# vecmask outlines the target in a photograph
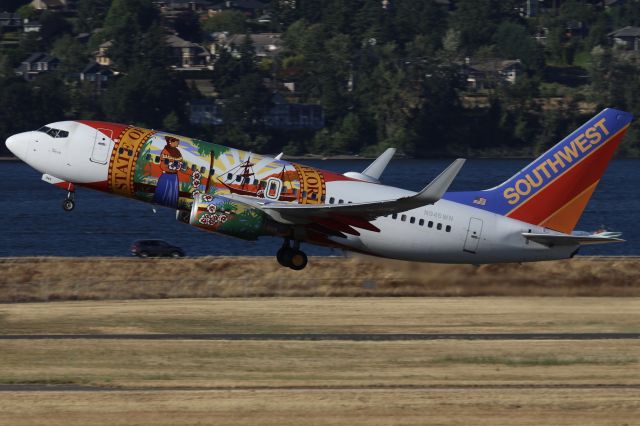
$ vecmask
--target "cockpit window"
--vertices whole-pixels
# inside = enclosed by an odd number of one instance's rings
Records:
[[[57,138],[64,138],[68,137],[69,133],[68,131],[61,130],[52,128],[45,126],[41,127],[37,131],[45,133],[52,137]]]

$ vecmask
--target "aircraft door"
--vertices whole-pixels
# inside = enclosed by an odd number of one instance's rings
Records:
[[[99,129],[96,130],[93,148],[92,153],[90,159],[93,162],[101,164],[106,164],[109,158],[110,152],[110,144],[113,137],[112,131],[108,129]]]
[[[472,217],[470,220],[466,238],[465,241],[463,251],[475,254],[477,250],[481,235],[482,232],[483,222],[481,219],[475,218]]]

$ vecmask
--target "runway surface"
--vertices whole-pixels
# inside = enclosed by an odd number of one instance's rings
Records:
[[[477,390],[506,389],[520,390],[525,389],[572,389],[576,390],[595,389],[640,389],[640,384],[627,384],[623,383],[605,384],[500,384],[438,385],[374,385],[352,386],[240,386],[200,387],[109,387],[87,386],[71,384],[0,384],[0,392],[132,392],[191,392],[195,391],[210,392],[270,392],[277,391],[300,392],[356,391],[386,391],[391,390],[424,391]]]
[[[94,340],[205,340],[220,341],[224,340],[239,341],[337,341],[418,341],[441,340],[493,341],[500,340],[639,340],[640,333],[418,333],[376,333],[335,333],[311,334],[305,333],[277,334],[177,334],[149,334],[66,334],[0,335],[0,340],[78,340],[83,339]]]

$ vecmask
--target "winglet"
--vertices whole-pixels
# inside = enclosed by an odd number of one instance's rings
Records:
[[[379,180],[382,174],[387,166],[389,162],[393,157],[396,151],[396,148],[388,148],[361,173],[374,179]]]
[[[412,197],[425,203],[423,204],[431,204],[440,200],[451,184],[463,166],[466,160],[461,158],[457,159],[434,179],[420,192],[416,196]]]
[[[281,160],[284,154],[284,152],[282,152],[280,153],[274,157],[274,159],[279,160]]]

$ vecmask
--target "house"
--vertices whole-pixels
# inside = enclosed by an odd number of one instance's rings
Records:
[[[213,14],[228,10],[233,10],[242,12],[248,17],[253,18],[265,14],[269,8],[269,5],[257,0],[225,0],[227,1],[218,2],[209,8],[210,17]]]
[[[112,41],[106,41],[99,45],[98,51],[95,54],[95,59],[98,64],[104,66],[111,66],[112,62],[108,55],[108,51],[113,45]]]
[[[223,124],[222,114],[221,109],[223,101],[210,99],[198,99],[190,102],[190,113],[189,120],[191,124],[200,125],[219,125]]]
[[[318,130],[324,127],[324,117],[323,110],[321,105],[313,104],[287,103],[281,95],[275,95],[273,98],[273,105],[265,115],[263,120],[268,127],[287,130]]]
[[[41,10],[60,11],[65,10],[69,7],[68,0],[33,0],[30,4],[30,6],[37,10]]]
[[[169,35],[166,39],[167,44],[171,50],[174,60],[174,67],[184,69],[201,69],[205,68],[210,64],[211,56],[207,50],[198,44],[185,40],[175,35]]]
[[[473,91],[477,91],[495,88],[501,85],[508,84],[515,84],[518,76],[523,70],[522,65],[520,60],[508,60],[497,58],[474,62],[467,60],[464,69],[466,77],[467,88]]]
[[[277,55],[282,51],[283,45],[280,33],[259,33],[250,35],[256,56],[261,57],[273,57]],[[246,35],[242,34],[229,35],[225,33],[216,33],[214,36],[214,43],[212,46],[212,52],[215,54],[219,53],[220,49],[224,49],[235,55],[239,55],[238,49],[246,42]]]
[[[27,80],[32,80],[41,74],[55,70],[59,64],[59,60],[56,58],[46,53],[38,52],[31,55],[21,63],[19,67],[15,69],[16,76],[21,76]]]
[[[29,19],[24,19],[23,24],[23,30],[25,33],[36,32],[40,32],[40,31],[42,27],[41,23],[38,21],[29,21]]]
[[[200,12],[208,10],[212,5],[213,2],[208,0],[157,0],[152,3],[160,9],[161,13],[182,12],[189,10],[196,12]]]
[[[3,12],[0,15],[0,32],[9,32],[18,30],[22,28],[22,21],[19,15],[15,13]]]
[[[613,45],[622,48],[635,51],[640,51],[640,27],[627,26],[612,32],[607,35]]]
[[[80,72],[79,77],[80,81],[90,83],[94,85],[96,92],[102,91],[107,85],[109,80],[113,77],[114,73],[108,68],[97,63],[98,62],[93,62],[89,64]]]

